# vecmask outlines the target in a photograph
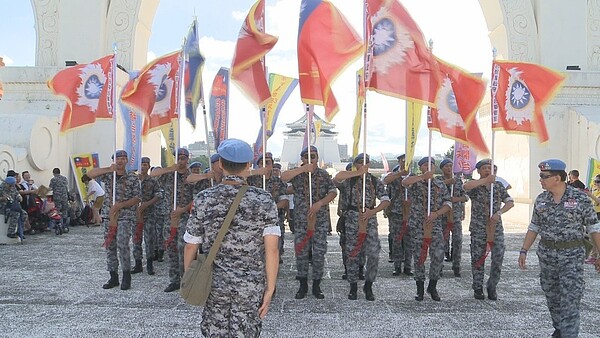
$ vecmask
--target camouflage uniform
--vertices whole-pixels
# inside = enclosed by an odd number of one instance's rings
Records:
[[[453,202],[452,204],[453,222],[450,230],[452,234],[451,240],[452,252],[452,265],[453,269],[460,269],[460,266],[462,254],[462,242],[463,238],[462,233],[462,222],[465,212],[465,202]],[[461,178],[455,176],[455,182],[453,185],[453,190],[451,184],[447,184],[446,186],[451,197],[465,197],[465,191],[463,187],[463,182]],[[448,213],[441,217],[442,228],[445,232],[448,225]],[[446,253],[448,250],[448,241],[444,241],[445,249]],[[444,180],[444,176],[440,176],[440,180]]]
[[[567,186],[559,204],[554,202],[552,194],[546,190],[536,197],[532,218],[528,230],[540,235],[541,239],[538,245],[537,251],[540,267],[540,283],[546,297],[554,328],[560,331],[561,337],[575,337],[579,334],[580,318],[580,302],[584,287],[584,274],[583,261],[585,257],[585,251],[583,246],[564,249],[556,249],[545,243],[548,241],[557,243],[583,239],[584,225],[589,233],[600,232],[600,225],[589,198],[586,194],[573,187]]]
[[[346,242],[345,252],[348,276],[349,283],[356,283],[358,279],[359,265],[358,255],[352,256],[355,249],[358,244],[359,236],[359,227],[358,222],[359,212],[362,208],[362,189],[363,185],[362,176],[350,178],[342,182],[344,193],[351,195],[345,199],[350,202],[346,207],[345,220]],[[367,233],[361,248],[357,249],[365,252],[366,260],[366,272],[365,281],[370,282],[374,282],[378,271],[379,255],[381,248],[378,232],[378,228],[377,217],[369,217],[367,228]],[[389,197],[386,193],[383,183],[372,174],[368,174],[366,184],[365,203],[367,208],[373,209],[376,205],[376,199],[383,201],[389,201]]]
[[[143,237],[146,254],[146,259],[153,259],[157,238],[156,230],[157,226],[156,223],[157,221],[155,205],[150,205],[144,210],[143,219]],[[147,175],[142,179],[140,175],[141,195],[142,202],[146,202],[151,200],[156,197],[160,199],[162,195],[160,191],[161,189],[156,178]],[[133,256],[136,261],[143,259],[142,244],[142,237],[141,235],[137,241],[136,241],[134,236]],[[133,227],[133,233],[135,234],[136,227]]]
[[[317,213],[315,229],[315,233],[300,253],[296,253],[297,278],[307,278],[309,267],[309,248],[312,248],[312,266],[313,270],[312,279],[319,280],[322,278],[324,266],[324,258],[327,248],[327,236],[329,224],[328,222],[327,205],[324,205]],[[295,245],[299,245],[306,237],[307,233],[307,227],[308,211],[310,207],[309,201],[308,180],[308,173],[302,173],[289,180],[294,190],[294,237]],[[322,199],[330,193],[338,193],[330,175],[323,169],[317,168],[312,175],[312,203]]]
[[[189,217],[189,212],[184,212],[181,216],[179,220],[176,236],[166,249],[169,259],[169,279],[171,284],[179,284],[183,273],[183,255],[184,245],[183,236],[185,232],[185,228]],[[186,206],[192,202],[193,198],[193,184],[189,184],[185,182],[187,178],[191,173],[189,169],[183,174],[177,172],[177,209]],[[174,173],[167,173],[159,177],[159,182],[165,191],[165,198],[169,204],[172,210],[173,203]],[[164,235],[166,240],[170,239],[172,230],[169,225],[164,231]]]
[[[425,265],[419,265],[418,262],[423,244],[424,234],[423,226],[427,215],[428,189],[428,180],[413,183],[408,189],[408,196],[411,203],[409,217],[409,227],[412,239],[413,253],[415,272],[414,279],[419,282],[425,281]],[[444,256],[444,247],[441,218],[438,218],[433,222],[431,243],[429,249],[429,255],[431,260],[429,270],[429,279],[435,281],[439,280]],[[444,204],[451,206],[450,196],[444,183],[440,179],[436,178],[431,180],[431,214],[443,207]]]
[[[1,205],[0,209],[0,213],[5,216],[5,221],[8,225],[7,236],[13,236],[17,234],[19,223],[19,219],[23,213],[20,211],[15,211],[11,210],[8,200]],[[18,201],[19,193],[15,185],[10,185],[4,182],[0,186],[0,197],[10,198],[13,201]]]
[[[270,176],[266,181],[266,191],[270,193],[275,203],[287,198],[286,192],[287,184],[283,182],[280,178],[275,176]],[[285,226],[284,222],[285,218],[285,209],[278,209],[279,227],[280,225],[281,235],[279,241],[279,248],[280,256],[283,252]],[[262,175],[255,175],[248,177],[247,181],[250,186],[258,187],[262,189],[263,185]]]
[[[130,207],[121,209],[118,214],[116,239],[111,242],[106,249],[107,253],[107,266],[109,272],[118,272],[119,262],[123,272],[131,271],[130,242],[132,228],[135,227],[137,204]],[[127,172],[124,176],[116,175],[116,193],[115,198],[117,203],[125,201],[134,198],[140,198],[141,193],[140,184],[137,174],[133,172]],[[104,182],[105,186],[106,196],[102,210],[102,217],[105,231],[104,238],[107,238],[109,231],[109,212],[112,205],[113,187],[113,172],[97,176],[97,180]]]
[[[411,270],[412,262],[412,241],[410,231],[406,231],[402,236],[402,239],[399,238],[402,231],[404,214],[403,216],[403,203],[405,200],[405,189],[402,185],[402,178],[398,178],[387,185],[387,193],[391,200],[390,206],[386,210],[393,244],[392,249],[392,257],[395,269],[399,271],[403,262],[406,271]]]
[[[264,245],[263,238],[266,228],[278,228],[278,218],[276,205],[269,193],[255,187],[249,187],[242,199],[228,231],[224,238],[214,261],[212,288],[202,314],[201,332],[205,337],[259,337],[261,330],[262,322],[258,314],[266,282],[264,258]],[[222,182],[231,182],[238,185],[221,184],[200,192],[195,198],[192,213],[187,224],[186,240],[201,244],[204,251],[208,252],[220,229],[238,191],[244,180],[237,176],[225,176]]]
[[[159,184],[159,192],[160,198],[158,202],[154,205],[155,211],[155,226],[156,240],[154,248],[155,252],[161,252],[165,249],[164,245],[165,235],[165,225],[168,229],[169,223],[169,215],[172,208],[172,199],[170,202],[166,199],[164,188]]]
[[[490,189],[486,186],[479,186],[465,193],[471,198],[471,218],[469,229],[471,236],[471,262],[473,277],[472,290],[483,290],[484,271],[485,262],[476,268],[477,263],[485,254],[487,240],[486,225],[490,217]],[[502,220],[500,219],[496,224],[495,237],[491,252],[491,260],[490,275],[487,282],[487,290],[495,290],[500,278],[505,249]],[[493,214],[497,213],[501,208],[501,202],[507,203],[513,200],[504,187],[500,182],[494,182],[494,193]]]
[[[49,187],[53,192],[53,200],[55,204],[56,208],[60,213],[63,219],[63,223],[67,222],[68,214],[68,181],[66,177],[59,174],[56,175],[50,180]]]

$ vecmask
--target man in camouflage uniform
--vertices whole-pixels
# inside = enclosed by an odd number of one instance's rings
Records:
[[[147,272],[150,276],[155,274],[153,267],[154,253],[157,239],[156,230],[156,223],[157,219],[155,210],[155,206],[162,196],[161,192],[161,188],[156,178],[150,177],[148,173],[150,168],[150,157],[141,157],[141,171],[139,177],[141,188],[141,203],[137,210],[137,215],[136,226],[134,229],[134,240],[133,253],[135,265],[132,271],[133,274],[138,273],[143,271],[142,264],[143,255],[142,244],[142,237],[145,245]]]
[[[242,198],[216,256],[214,263],[212,288],[202,312],[201,330],[204,337],[259,337],[262,326],[262,320],[266,316],[275,290],[278,268],[278,238],[280,231],[276,206],[271,195],[267,191],[254,187],[248,187]],[[184,262],[186,269],[196,257],[201,246],[204,252],[209,252],[241,186],[246,184],[241,172],[247,171],[254,155],[248,144],[240,140],[228,139],[220,144],[218,151],[221,156],[220,161],[224,174],[223,183],[203,191],[196,196],[192,213],[187,224],[185,254]]]
[[[56,208],[59,212],[61,216],[63,225],[69,224],[68,223],[68,181],[66,177],[62,175],[59,168],[54,168],[53,173],[54,177],[50,180],[49,187],[53,192],[53,200],[55,204]]]
[[[155,204],[154,208],[156,220],[155,222],[156,230],[155,229],[156,236],[156,240],[154,250],[154,260],[159,262],[163,262],[164,252],[165,247],[164,242],[165,237],[164,232],[165,226],[169,227],[169,216],[171,211],[172,205],[172,201],[170,202],[166,199],[165,195],[165,191],[163,187],[159,184],[159,201]],[[150,171],[152,172],[161,167],[155,167]]]
[[[521,269],[525,268],[527,253],[533,244],[538,234],[541,238],[538,245],[537,252],[540,270],[540,283],[546,297],[548,307],[555,330],[551,337],[578,337],[580,322],[580,303],[584,287],[584,271],[583,262],[585,257],[584,240],[584,226],[597,247],[600,247],[600,225],[590,199],[586,194],[578,189],[564,184],[567,178],[566,165],[562,160],[550,159],[541,162],[538,166],[540,170],[539,176],[541,185],[544,190],[535,200],[531,222],[528,228],[519,257],[518,262]],[[600,272],[600,260],[596,260],[595,265],[596,272]]]
[[[363,290],[368,301],[375,301],[372,289],[372,285],[376,278],[378,270],[379,254],[381,247],[378,233],[377,212],[384,210],[390,203],[389,197],[386,193],[383,183],[377,178],[368,172],[370,160],[369,156],[361,153],[354,160],[354,166],[358,169],[354,171],[341,171],[335,176],[334,181],[344,186],[342,190],[347,196],[340,196],[346,200],[345,224],[346,242],[345,250],[348,275],[348,280],[350,284],[349,300],[357,300],[357,283],[359,267],[358,253],[365,251],[366,261],[366,276]],[[361,233],[359,223],[366,223],[365,233]],[[363,206],[363,180],[365,176],[365,201]],[[376,199],[381,201],[376,207]]]
[[[404,221],[403,206],[408,202],[406,194],[406,190],[402,185],[402,180],[409,174],[405,169],[405,155],[403,154],[397,157],[398,165],[387,175],[383,178],[383,182],[386,186],[388,195],[390,198],[390,205],[387,210],[390,232],[388,238],[388,242],[390,246],[391,257],[394,263],[394,276],[399,276],[402,271],[408,276],[412,276],[412,243],[410,235],[410,231],[408,231],[408,224],[404,225]],[[402,264],[404,264],[404,270],[402,270]]]
[[[126,165],[128,161],[128,154],[123,150],[117,150],[114,157],[115,163],[109,167],[92,169],[86,174],[91,178],[104,182],[106,194],[102,211],[102,216],[104,223],[107,258],[107,266],[111,277],[107,283],[103,285],[104,290],[119,286],[118,268],[120,263],[123,274],[121,289],[126,290],[131,287],[131,261],[129,244],[132,230],[135,225],[137,208],[141,198],[140,182],[135,172],[126,172]],[[113,205],[113,172],[116,173],[116,185],[115,201]]]
[[[415,300],[422,301],[424,297],[425,267],[424,263],[419,263],[426,247],[425,234],[426,227],[431,227],[431,234],[429,252],[431,261],[429,269],[429,282],[427,290],[433,300],[441,301],[437,288],[437,283],[440,277],[444,255],[444,248],[441,217],[451,210],[452,205],[448,191],[442,180],[434,178],[435,162],[434,158],[424,157],[418,163],[422,175],[411,175],[403,179],[402,184],[408,191],[408,197],[411,202],[409,218],[409,228],[411,233],[415,271],[415,279],[417,287],[417,293]],[[428,180],[431,180],[431,190],[428,194]]]
[[[176,194],[177,202],[175,208],[170,215],[170,225],[167,232],[165,229],[166,247],[169,258],[169,278],[170,282],[163,292],[171,292],[179,289],[180,285],[181,277],[183,273],[183,252],[184,244],[183,237],[185,230],[193,197],[193,185],[187,182],[187,178],[191,173],[188,168],[189,152],[186,148],[179,148],[177,152],[177,163],[167,168],[159,168],[151,173],[151,177],[159,177],[159,183],[165,191],[165,197],[173,207],[174,195],[174,172],[177,176],[177,187]]]
[[[8,225],[7,233],[7,237],[13,238],[17,238],[17,234],[19,230],[19,223],[23,221],[22,216],[23,211],[21,209],[20,202],[22,201],[22,197],[16,187],[16,178],[13,176],[7,176],[3,183],[0,186],[0,213],[5,216],[5,221]],[[20,235],[21,239],[22,233]],[[22,232],[22,229],[19,231]]]
[[[483,286],[486,249],[491,244],[491,260],[490,275],[487,282],[488,299],[497,300],[497,285],[499,281],[505,249],[504,240],[504,235],[501,216],[505,212],[511,209],[514,205],[513,199],[507,192],[502,183],[496,181],[492,171],[491,159],[484,159],[476,163],[477,171],[481,178],[477,180],[472,180],[464,184],[464,188],[471,201],[471,219],[469,229],[471,236],[471,262],[473,278],[474,299],[484,300]],[[489,239],[487,233],[487,226],[492,227],[494,234],[493,244],[488,243]],[[490,218],[490,188],[493,183],[493,212]]]
[[[449,252],[449,243],[447,237],[452,232],[451,243],[452,248],[450,260],[452,261],[452,269],[455,277],[460,277],[460,267],[462,252],[462,220],[464,217],[465,208],[464,204],[468,199],[463,188],[462,178],[453,176],[453,162],[448,159],[443,159],[440,164],[443,175],[439,177],[445,184],[451,197],[452,207],[452,211],[444,215],[441,220],[444,236],[445,251]]]
[[[211,187],[211,183],[210,179],[213,175],[208,173],[204,174],[202,172],[202,164],[199,162],[194,162],[189,165],[189,168],[191,173],[187,180],[189,184],[190,183],[194,183],[193,184],[192,192],[194,197],[201,191],[210,187]]]
[[[268,152],[265,154],[266,162],[266,166],[263,166],[263,157],[261,153],[256,160],[257,170],[250,170],[251,175],[247,179],[248,185],[263,188],[263,176],[264,174],[266,185],[265,190],[270,193],[277,205],[278,210],[279,224],[281,232],[281,236],[279,238],[279,245],[280,263],[282,263],[281,255],[283,254],[284,237],[285,229],[284,221],[285,213],[288,203],[286,194],[287,184],[282,181],[280,177],[273,175],[273,160],[272,153]]]
[[[291,183],[294,193],[294,220],[295,224],[294,228],[297,275],[296,279],[300,282],[300,287],[294,298],[299,299],[305,298],[308,288],[309,251],[312,246],[312,257],[313,279],[312,294],[319,299],[323,299],[324,295],[321,290],[320,285],[324,267],[324,258],[327,250],[328,216],[328,205],[337,195],[336,187],[327,171],[318,167],[318,150],[314,145],[303,149],[300,154],[302,163],[300,167],[282,173],[282,180]],[[308,234],[308,224],[309,218],[315,221],[314,234]],[[311,175],[311,192],[309,195],[309,171]]]

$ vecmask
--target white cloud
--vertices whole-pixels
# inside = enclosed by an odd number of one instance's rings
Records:
[[[149,50],[147,53],[147,61],[148,63],[152,61],[157,57],[155,53],[155,52]]]
[[[199,40],[200,49],[202,53],[205,57],[207,61],[207,67],[216,64],[220,65],[216,69],[225,64],[229,65],[231,62],[235,48],[236,42],[234,41],[228,41],[218,40],[210,36],[202,36]]]
[[[234,19],[239,22],[244,21],[247,15],[247,13],[246,12],[238,11],[233,11],[231,14]]]

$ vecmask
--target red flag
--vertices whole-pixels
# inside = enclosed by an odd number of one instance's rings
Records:
[[[151,131],[159,129],[163,125],[170,123],[172,118],[177,118],[177,107],[179,100],[178,96],[180,84],[179,77],[179,72],[181,51],[177,51],[156,59],[147,65],[142,69],[137,77],[127,82],[121,95],[121,99],[123,103],[144,114],[146,118],[144,122],[144,135]]]
[[[112,82],[113,78],[112,66],[114,55],[109,55],[88,64],[83,64],[70,67],[59,72],[47,83],[48,87],[57,95],[65,97],[67,102],[62,118],[60,131],[65,132],[71,129],[94,123],[97,118],[112,118],[113,112],[112,96],[113,90]]]
[[[363,46],[360,38],[336,7],[327,0],[302,0],[300,13],[299,32],[297,47],[298,59],[299,80],[302,103],[321,105],[325,107],[325,118],[330,122],[339,109],[338,104],[331,89],[331,84],[339,73],[353,60],[361,54]]]
[[[476,121],[476,115],[480,104],[485,94],[485,83],[481,79],[469,74],[455,66],[446,63],[439,59],[437,59],[440,71],[441,85],[436,96],[436,103],[437,109],[430,109],[428,116],[428,128],[438,130],[442,135],[472,146],[477,151],[485,154],[489,153],[488,149],[482,136]]]
[[[546,142],[549,138],[543,114],[542,107],[549,102],[556,93],[565,77],[549,69],[535,64],[516,62],[494,61],[493,65],[492,82],[492,129],[497,130],[504,130],[511,133],[536,134],[540,142]]]
[[[251,8],[241,28],[236,46],[231,68],[231,78],[248,97],[259,106],[263,105],[269,100],[271,96],[267,80],[263,58],[274,46],[279,38],[264,33],[264,0],[258,0]]]
[[[424,37],[419,28],[402,5],[397,0],[366,0],[365,13],[365,40],[369,45],[366,57],[366,75],[367,87],[382,94],[422,103],[431,106],[435,105],[435,97],[439,84],[437,65],[436,61],[426,44]]]

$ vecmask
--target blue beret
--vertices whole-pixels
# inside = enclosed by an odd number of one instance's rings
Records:
[[[300,154],[301,158],[302,157],[308,153],[308,151],[309,147],[304,147]],[[317,147],[310,145],[311,153],[315,153],[318,154],[318,150]]]
[[[8,176],[7,178],[6,176],[5,182],[10,185],[12,185],[16,184],[16,178],[12,176]]]
[[[369,163],[370,161],[370,156],[367,154],[361,153],[357,155],[353,162],[354,163],[362,163],[364,158],[365,158],[366,155],[366,162]]]
[[[440,168],[442,168],[446,165],[448,164],[452,164],[453,162],[451,160],[447,159],[443,159],[440,164]]]
[[[212,155],[211,155],[210,159],[211,163],[215,163],[216,162],[220,159],[220,155],[217,153]]]
[[[544,161],[540,162],[538,166],[541,171],[566,171],[566,163],[558,159],[549,159]]]
[[[418,165],[420,166],[424,164],[428,163],[428,159],[434,166],[435,164],[435,159],[428,157],[423,157],[423,158],[419,160]]]
[[[400,154],[402,155],[397,156],[397,160],[405,159],[405,154]]]
[[[194,162],[190,164],[189,167],[190,169],[197,168],[202,168],[202,164],[199,162]]]
[[[219,146],[217,150],[218,154],[225,160],[235,163],[247,163],[252,161],[254,157],[253,152],[249,144],[241,140],[237,139],[230,138],[223,141]]]
[[[148,157],[142,157],[141,159],[141,163],[146,163],[150,164],[151,162],[150,158]]]
[[[128,155],[126,151],[124,150],[117,150],[116,153],[116,157],[128,157]],[[115,155],[113,154],[114,155],[110,158],[114,160]]]
[[[392,170],[392,172],[398,172],[400,169],[400,165],[396,165]]]
[[[258,163],[262,161],[263,157],[263,154],[259,154],[259,155],[256,160],[255,164],[258,165]],[[266,152],[265,157],[266,158],[271,158],[269,159],[273,160],[273,157],[271,152]]]
[[[345,168],[346,171],[351,171],[352,169],[353,163],[348,163]]]
[[[477,162],[476,165],[476,169],[480,169],[482,166],[487,165],[491,165],[491,159],[487,158],[488,159],[483,159]]]
[[[190,156],[190,154],[188,150],[184,148],[178,148],[177,151],[177,157],[181,156],[185,156],[189,158]]]

